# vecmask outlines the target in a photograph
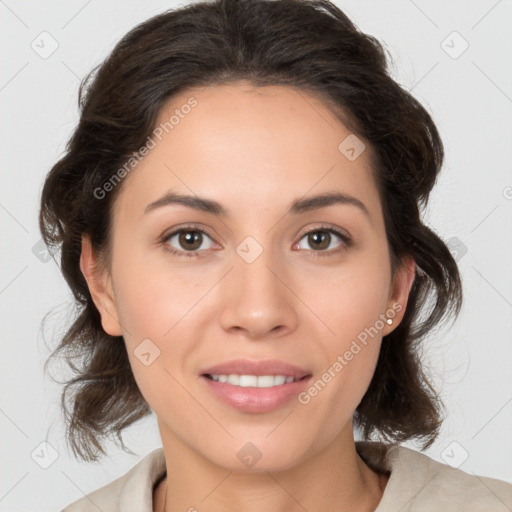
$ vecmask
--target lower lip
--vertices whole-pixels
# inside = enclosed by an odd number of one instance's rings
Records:
[[[311,375],[301,380],[267,388],[247,387],[243,387],[215,381],[202,375],[201,378],[212,392],[223,402],[243,412],[258,413],[263,413],[272,411],[282,406],[292,400],[307,384],[311,377]]]

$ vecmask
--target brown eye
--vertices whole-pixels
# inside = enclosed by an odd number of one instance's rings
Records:
[[[195,231],[183,231],[178,235],[178,240],[181,247],[185,248],[185,250],[194,250],[198,249],[201,245],[202,241],[202,233]]]
[[[339,250],[350,246],[351,240],[349,237],[331,228],[317,228],[306,233],[300,240],[306,240],[308,247],[303,247],[300,242],[295,246],[299,249],[304,249],[319,253],[325,252],[327,254],[338,252]],[[333,242],[336,243],[336,238],[342,243],[332,246]]]
[[[173,252],[197,252],[200,250],[205,250],[211,248],[211,245],[204,247],[205,237],[213,243],[208,235],[202,230],[195,228],[183,228],[172,233],[162,241],[169,246],[169,250]]]
[[[324,250],[328,248],[331,240],[331,234],[325,231],[316,231],[308,234],[308,243],[314,248],[320,250]]]

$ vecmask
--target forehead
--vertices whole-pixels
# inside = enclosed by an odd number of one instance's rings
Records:
[[[170,190],[214,198],[231,211],[268,208],[272,205],[280,207],[299,197],[335,190],[356,196],[366,204],[372,216],[379,216],[380,204],[371,169],[371,149],[337,119],[328,106],[316,97],[288,86],[272,86],[256,87],[244,81],[230,84],[188,89],[169,100],[161,110],[152,135],[153,146],[126,178],[115,208],[116,215],[122,215],[123,206],[130,206],[130,212],[141,214],[146,206]]]

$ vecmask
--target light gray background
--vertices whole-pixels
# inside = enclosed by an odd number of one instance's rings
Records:
[[[340,0],[336,2],[360,28],[384,41],[395,59],[394,77],[424,103],[437,124],[446,147],[446,161],[425,218],[454,249],[464,281],[465,307],[455,325],[434,335],[426,346],[425,360],[431,364],[433,381],[441,390],[449,413],[440,438],[426,453],[434,459],[455,465],[468,472],[512,481],[512,341],[512,245],[511,241],[512,209],[512,140],[511,1],[506,1]],[[161,445],[154,415],[125,432],[125,443],[136,453],[135,457],[112,447],[109,458],[98,465],[75,462],[65,445],[59,409],[60,388],[44,377],[42,367],[49,353],[40,328],[44,314],[54,309],[44,336],[50,347],[54,347],[68,313],[71,297],[54,261],[44,262],[32,252],[38,242],[37,209],[43,177],[60,156],[77,120],[77,90],[81,77],[103,60],[122,35],[139,22],[179,4],[171,1],[114,0],[30,1],[0,0],[0,44],[1,172],[0,220],[2,233],[0,287],[1,322],[0,511],[57,510],[123,474],[150,451]],[[57,451],[57,459],[45,470],[39,464],[52,461],[51,450],[40,445],[45,440]],[[41,53],[50,51],[54,39],[59,44],[55,52],[43,58],[31,48],[32,43]],[[455,59],[465,41],[470,47]]]

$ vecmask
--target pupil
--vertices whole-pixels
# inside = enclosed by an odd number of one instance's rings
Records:
[[[313,241],[315,242],[311,245],[317,245],[317,248],[325,249],[329,246],[329,242],[330,234],[324,231],[325,232],[319,231],[318,231],[311,234],[310,235],[310,242]],[[326,241],[328,242],[326,244],[325,241]],[[320,242],[320,244],[317,243]],[[324,243],[322,244],[323,241]]]
[[[196,244],[199,239],[200,241],[201,233],[197,231],[189,231],[183,232],[180,236],[180,242],[182,246],[190,250],[197,249],[202,243]]]

